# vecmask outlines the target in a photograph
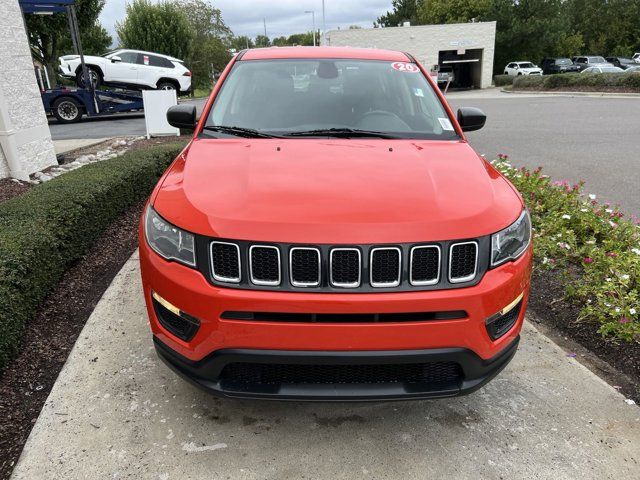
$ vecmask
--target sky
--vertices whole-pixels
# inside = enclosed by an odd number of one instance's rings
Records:
[[[225,22],[237,36],[245,35],[251,37],[264,33],[263,18],[266,19],[267,35],[272,38],[312,30],[312,15],[303,13],[309,10],[315,11],[316,28],[321,30],[322,14],[322,0],[212,0],[213,5],[220,9]],[[358,25],[364,27],[371,27],[377,18],[391,8],[391,0],[325,0],[326,29],[347,28],[351,25]],[[106,0],[106,4],[100,17],[100,21],[113,37],[116,44],[115,23],[125,17],[125,5],[132,0]]]

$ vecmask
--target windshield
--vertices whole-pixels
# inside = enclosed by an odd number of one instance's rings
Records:
[[[450,139],[458,138],[441,102],[428,82],[415,64],[383,61],[314,59],[258,60],[236,62],[218,94],[205,124],[206,134],[212,134],[216,126],[238,127],[277,136],[331,129],[382,132],[390,136],[400,138]],[[227,129],[223,134],[233,133]],[[220,128],[214,135],[220,135]]]
[[[562,59],[557,59],[556,62],[557,65],[571,65],[572,63],[572,61],[570,59],[566,58],[560,58]]]
[[[119,49],[115,50],[112,50],[102,54],[101,57],[107,57],[120,51]]]
[[[523,62],[525,63],[521,63],[518,65],[522,68],[535,68],[535,67],[532,63],[528,62]]]
[[[593,56],[595,57],[588,57],[589,64],[590,63],[607,63],[603,57],[597,56]]]

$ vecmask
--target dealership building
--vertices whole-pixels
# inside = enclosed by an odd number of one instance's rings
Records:
[[[339,30],[328,31],[323,43],[329,46],[345,46],[396,50],[410,53],[432,73],[443,67],[451,67],[455,77],[453,86],[463,88],[485,88],[491,87],[495,45],[496,21],[455,24],[412,26]]]

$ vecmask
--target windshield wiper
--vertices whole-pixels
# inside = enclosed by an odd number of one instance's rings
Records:
[[[232,126],[209,125],[205,125],[202,129],[209,131],[213,131],[242,137],[251,138],[280,138],[280,137],[261,132],[255,129]]]
[[[321,129],[302,131],[289,132],[283,135],[288,137],[309,136],[329,136],[342,138],[361,137],[371,137],[387,139],[394,139],[401,138],[396,136],[382,132],[347,128],[329,128],[327,129]]]

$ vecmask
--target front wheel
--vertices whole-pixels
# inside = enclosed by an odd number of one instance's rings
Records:
[[[64,97],[55,101],[53,105],[53,113],[59,122],[64,123],[73,123],[79,121],[82,116],[82,108],[79,102],[72,98],[68,97]]]

